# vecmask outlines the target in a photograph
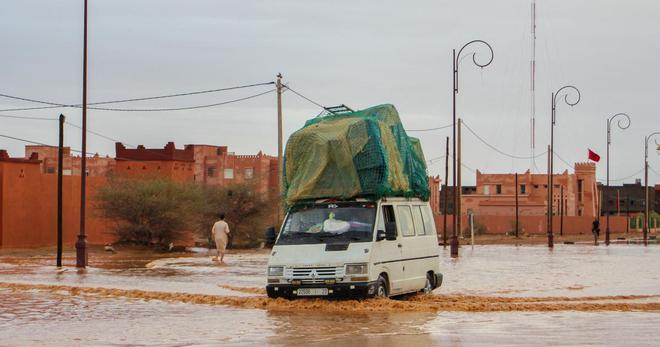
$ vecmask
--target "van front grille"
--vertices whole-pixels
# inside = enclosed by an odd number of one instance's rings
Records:
[[[285,278],[290,279],[313,280],[321,282],[325,279],[332,279],[342,277],[344,276],[344,266],[338,267],[307,267],[285,268],[284,275]],[[316,282],[308,282],[311,283],[318,283]]]

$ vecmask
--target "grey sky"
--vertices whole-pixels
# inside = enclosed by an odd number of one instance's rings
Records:
[[[451,122],[451,50],[473,39],[487,40],[495,49],[495,61],[482,71],[465,58],[460,68],[459,115],[480,135],[501,150],[521,156],[529,155],[529,117],[530,1],[313,1],[90,0],[89,102],[225,87],[273,80],[276,72],[282,72],[290,86],[324,105],[345,104],[357,109],[388,102],[396,105],[407,129],[444,126]],[[616,112],[626,112],[633,118],[630,129],[613,131],[611,179],[626,177],[643,169],[643,135],[660,130],[660,68],[660,5],[654,1],[555,0],[537,2],[537,153],[543,152],[549,140],[550,93],[565,84],[575,84],[582,93],[582,101],[572,109],[562,103],[557,110],[556,152],[568,162],[586,161],[588,147],[602,155],[597,177],[605,178],[605,119]],[[82,0],[38,1],[0,1],[0,93],[66,103],[81,102]],[[236,153],[277,152],[275,94],[269,94],[246,102],[202,110],[151,113],[88,111],[88,128],[133,145],[162,147],[166,142],[228,145]],[[517,160],[501,156],[464,131],[464,163],[487,172],[523,171],[531,166],[530,160]],[[57,124],[53,121],[35,121],[0,118],[0,133],[56,144]],[[269,89],[268,87],[169,100],[117,105],[143,108],[193,105],[219,102]],[[290,93],[284,93],[285,134],[291,134],[320,109]],[[410,134],[421,138],[427,160],[442,155],[450,129]],[[0,112],[4,114],[55,117],[64,111],[69,121],[80,124],[79,109]],[[104,154],[114,154],[114,143],[90,134],[87,149]],[[23,143],[0,138],[0,146],[14,155],[23,155]],[[67,127],[66,143],[79,149],[80,130]],[[0,97],[0,108],[36,105]],[[660,158],[652,145],[650,166],[660,172]],[[442,159],[429,166],[432,174],[444,172]],[[474,183],[474,173],[464,169],[464,183]],[[538,168],[545,170],[546,157],[537,158]],[[659,182],[660,177],[650,170],[650,182]],[[567,167],[557,159],[557,172]]]

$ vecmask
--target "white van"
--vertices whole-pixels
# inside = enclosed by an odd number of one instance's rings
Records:
[[[266,288],[269,298],[284,297],[288,298],[312,296],[321,297],[386,297],[420,291],[428,293],[442,284],[442,276],[440,272],[438,240],[432,214],[428,203],[415,198],[390,198],[373,201],[358,199],[349,201],[319,200],[315,202],[293,206],[288,213],[272,250],[268,264]]]

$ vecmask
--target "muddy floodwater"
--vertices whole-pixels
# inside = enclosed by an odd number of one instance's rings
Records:
[[[609,246],[559,245],[552,251],[542,246],[463,246],[459,259],[450,259],[448,249],[443,250],[440,260],[444,278],[443,286],[427,296],[420,295],[394,300],[339,301],[266,299],[263,289],[268,252],[245,252],[229,254],[226,266],[218,266],[205,254],[179,254],[166,258],[129,251],[110,255],[90,255],[90,267],[82,273],[71,267],[55,268],[51,254],[30,257],[0,253],[0,346],[88,345],[101,346],[163,346],[268,345],[324,346],[527,345],[600,345],[657,346],[660,323],[660,246],[613,245]],[[67,256],[65,263],[71,266],[75,260]]]

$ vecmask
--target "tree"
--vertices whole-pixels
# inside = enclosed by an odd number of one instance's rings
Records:
[[[191,184],[179,183],[166,179],[141,179],[111,178],[108,185],[100,188],[96,196],[96,201],[103,216],[116,221],[117,225],[114,231],[120,242],[132,243],[151,246],[164,247],[170,243],[180,239],[194,215],[193,209],[200,196],[199,188]]]
[[[260,181],[254,178],[252,181],[223,187],[211,186],[202,187],[202,197],[199,201],[200,205],[196,207],[196,230],[199,236],[207,239],[210,245],[215,245],[211,235],[211,228],[214,222],[218,220],[218,215],[224,212],[226,221],[229,225],[231,232],[230,246],[237,247],[256,247],[263,241],[266,227],[273,224],[277,215],[277,201],[272,193],[260,191],[254,182]]]

